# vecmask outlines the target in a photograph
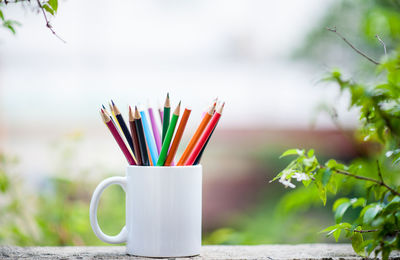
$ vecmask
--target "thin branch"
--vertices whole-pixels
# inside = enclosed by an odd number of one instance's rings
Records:
[[[341,34],[337,31],[336,27],[332,28],[327,27],[326,29],[329,31],[336,33],[342,40],[346,43],[355,51],[359,54],[364,57],[368,60],[376,65],[379,65],[380,63],[376,61],[358,49],[351,43]]]
[[[66,41],[64,40],[58,35],[57,34],[54,30],[48,19],[45,11],[41,3],[40,4],[40,0],[37,0],[38,5],[42,12],[45,20],[46,21],[46,25],[53,34],[54,35],[64,43],[66,43]]]
[[[386,188],[394,194],[398,196],[400,196],[400,193],[398,192],[394,189],[386,184],[385,182],[374,179],[367,177],[356,175],[349,173],[349,172],[337,169],[334,169],[334,173],[336,173],[344,175],[358,179],[367,181],[376,183],[377,184]]]
[[[30,0],[11,0],[13,1],[7,0],[0,0],[0,3],[4,3],[3,2],[7,5],[8,4],[12,4],[22,2],[30,2]]]
[[[353,232],[362,233],[369,233],[381,231],[378,229],[374,229],[372,230],[353,230]],[[350,229],[346,229],[346,230],[351,231]]]
[[[386,45],[383,40],[378,36],[380,35],[375,35],[375,36],[382,45],[383,46],[385,55],[387,55]]]
[[[376,160],[377,165],[377,169],[379,177],[382,183],[384,183],[384,182],[381,170],[380,165],[378,160]]]

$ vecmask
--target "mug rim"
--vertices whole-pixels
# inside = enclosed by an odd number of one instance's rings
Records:
[[[185,169],[190,168],[188,169],[197,168],[202,168],[202,165],[200,164],[196,165],[180,166],[151,166],[133,165],[128,165],[127,168],[153,168],[151,169],[157,168],[172,169],[176,168],[181,169]]]

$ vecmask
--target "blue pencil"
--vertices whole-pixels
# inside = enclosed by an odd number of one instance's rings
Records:
[[[156,145],[154,137],[150,128],[150,125],[146,114],[145,111],[140,111],[141,116],[142,118],[142,122],[145,135],[152,160],[155,166],[158,160],[158,154]]]

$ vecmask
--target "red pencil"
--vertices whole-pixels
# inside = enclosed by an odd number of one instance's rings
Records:
[[[225,103],[223,103],[219,109],[215,112],[210,121],[201,135],[199,139],[185,163],[185,165],[193,165],[197,157],[205,144],[219,120],[221,116],[223,108]]]
[[[101,116],[105,124],[106,124],[114,138],[118,144],[123,153],[127,160],[130,165],[136,165],[136,161],[135,160],[132,156],[125,144],[118,131],[115,126],[111,121],[110,117],[106,115],[103,109],[101,109]]]

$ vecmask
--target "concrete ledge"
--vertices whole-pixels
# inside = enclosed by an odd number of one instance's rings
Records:
[[[268,245],[246,246],[203,246],[201,255],[190,259],[215,259],[219,260],[226,259],[266,259],[270,260],[277,259],[317,259],[322,260],[333,259],[337,260],[348,259],[362,259],[353,252],[350,244],[302,244],[298,245]],[[94,259],[146,259],[144,258],[130,256],[125,254],[125,247],[119,246],[97,247],[26,247],[0,246],[0,259]],[[400,252],[394,252],[391,256],[392,259],[400,259]],[[188,259],[190,258],[179,258],[182,259]]]

